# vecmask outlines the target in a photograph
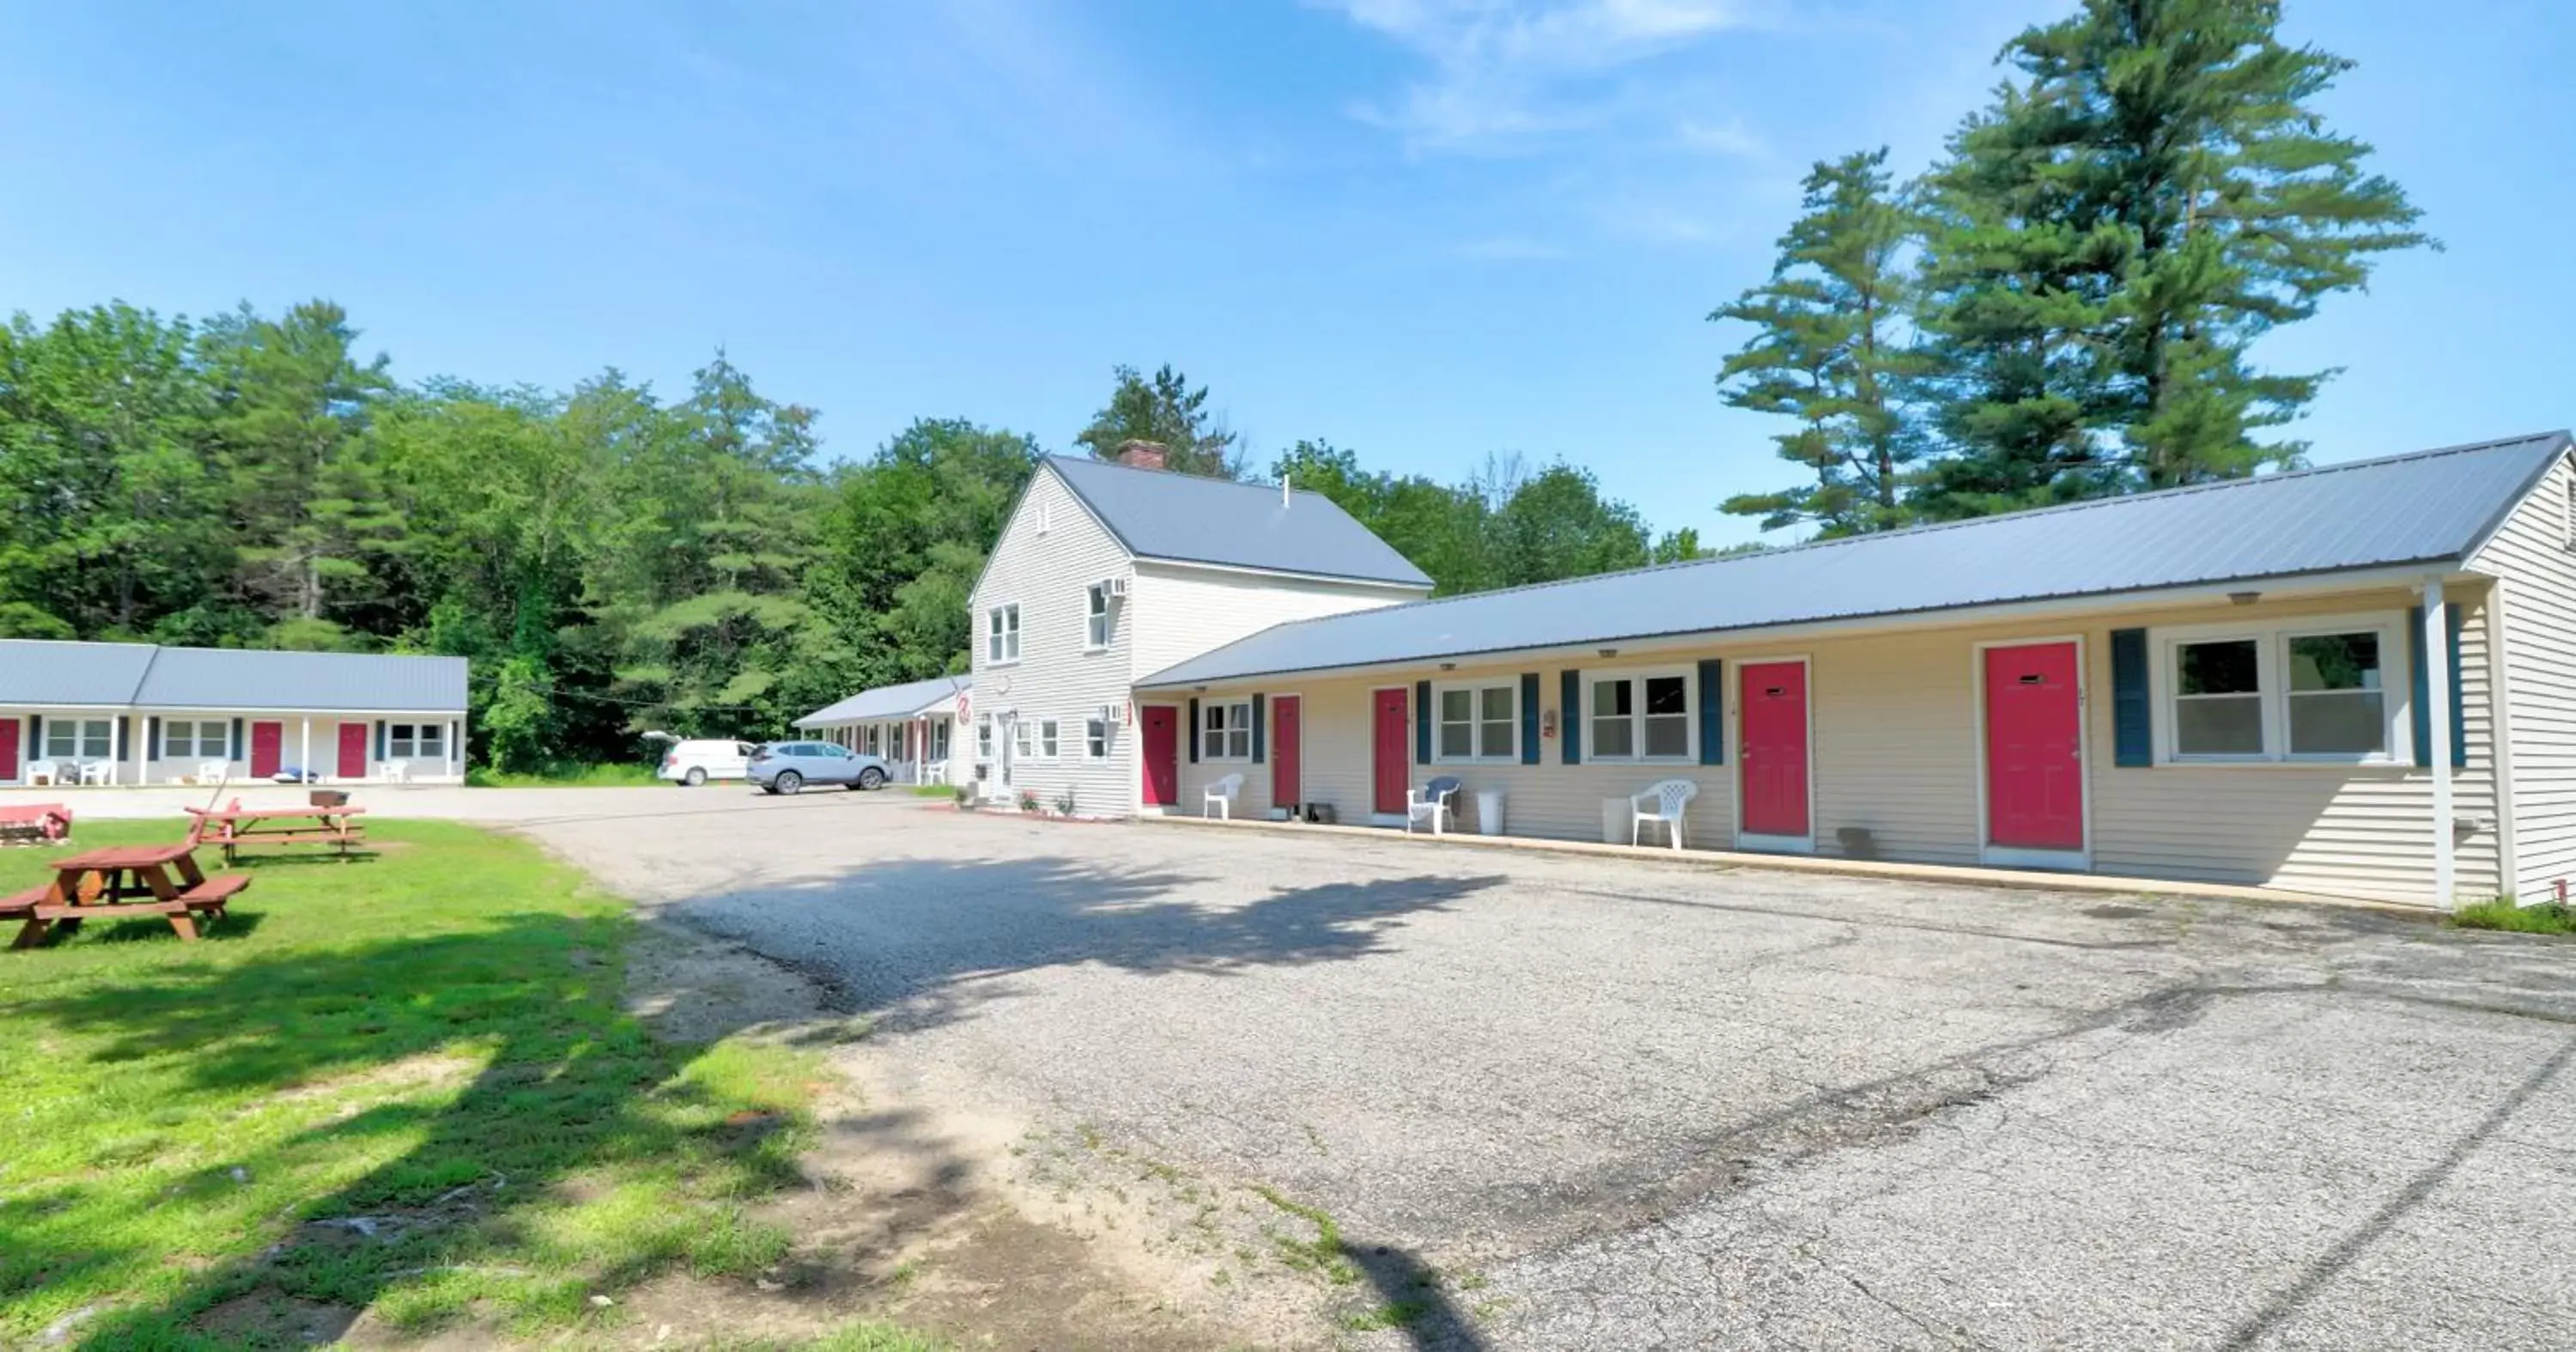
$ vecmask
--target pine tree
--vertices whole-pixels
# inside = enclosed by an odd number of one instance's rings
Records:
[[[1940,223],[1930,241],[1933,320],[1961,402],[1945,426],[1964,454],[1937,476],[1936,512],[2197,482],[2295,462],[2302,445],[2257,437],[2298,417],[2329,373],[2266,374],[2249,361],[2250,347],[2272,328],[2313,316],[2323,296],[2363,286],[2378,254],[2428,243],[2400,186],[2361,167],[2371,148],[2327,129],[2310,104],[2353,64],[2329,53],[2280,43],[2278,0],[2086,0],[2081,13],[2014,38],[2002,57],[2026,77],[1953,137],[1950,162],[1933,176]]]
[[[1814,480],[1774,492],[1737,495],[1721,505],[1727,513],[1762,517],[1765,530],[1814,521],[1825,535],[1847,535],[1903,524],[1907,467],[1922,451],[1904,405],[1905,388],[1921,369],[1907,317],[1912,285],[1905,257],[1913,229],[1912,216],[1892,192],[1884,148],[1816,164],[1804,183],[1803,213],[1779,241],[1780,252],[1769,280],[1711,314],[1711,320],[1750,323],[1757,331],[1725,363],[1719,375],[1722,396],[1732,407],[1793,417],[1799,425],[1775,437],[1781,458],[1808,470]]]
[[[1168,452],[1166,467],[1173,471],[1226,479],[1241,479],[1245,470],[1236,445],[1238,436],[1205,408],[1209,393],[1205,385],[1192,390],[1185,376],[1166,363],[1149,378],[1124,364],[1114,368],[1116,382],[1110,401],[1074,439],[1099,459],[1115,459],[1125,441],[1143,440],[1162,444]]]

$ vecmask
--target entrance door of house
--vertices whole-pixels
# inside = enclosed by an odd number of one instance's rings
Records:
[[[2081,665],[2078,645],[2071,640],[1984,648],[1981,659],[1987,856],[1995,862],[2080,864],[2086,847],[2083,794]]]
[[[1149,806],[1171,806],[1178,802],[1177,746],[1178,742],[1178,712],[1174,705],[1144,705],[1138,711],[1141,722],[1143,769],[1143,803]]]
[[[1739,682],[1741,793],[1740,842],[1749,848],[1812,849],[1807,681],[1808,671],[1803,660],[1740,663]]]
[[[14,717],[0,718],[0,781],[16,782],[21,776],[21,719]]]
[[[1270,702],[1274,722],[1270,750],[1272,765],[1271,801],[1273,806],[1283,808],[1299,803],[1302,793],[1302,703],[1299,695],[1274,696]]]
[[[337,776],[346,779],[365,778],[368,769],[370,728],[368,724],[357,722],[340,722],[337,728]]]
[[[264,779],[274,776],[281,768],[283,724],[278,722],[253,722],[250,731],[250,774],[253,778]]]
[[[1410,754],[1408,746],[1409,692],[1401,687],[1375,690],[1373,697],[1374,812],[1400,816],[1406,811],[1410,771]]]

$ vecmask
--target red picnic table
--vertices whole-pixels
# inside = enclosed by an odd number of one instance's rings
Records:
[[[239,847],[310,843],[334,845],[345,858],[352,847],[365,844],[364,825],[359,819],[366,809],[343,804],[277,808],[247,809],[237,799],[222,809],[185,808],[194,819],[187,836],[190,845],[211,844],[220,847],[226,864],[236,862]]]
[[[57,875],[52,883],[0,899],[0,918],[19,917],[24,922],[11,947],[28,949],[44,941],[50,930],[74,931],[84,919],[94,916],[156,914],[164,916],[185,942],[198,938],[193,912],[220,919],[229,900],[250,885],[247,874],[204,876],[193,859],[193,844],[106,847],[52,861]]]
[[[52,843],[67,839],[74,816],[70,807],[57,803],[0,806],[0,843]]]

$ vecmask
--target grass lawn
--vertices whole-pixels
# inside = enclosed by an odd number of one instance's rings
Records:
[[[521,840],[447,823],[374,823],[381,856],[350,863],[296,857],[245,863],[257,881],[203,943],[181,944],[163,921],[95,922],[41,950],[0,954],[0,1064],[8,1148],[0,1157],[0,1345],[24,1345],[76,1314],[68,1340],[93,1347],[173,1349],[299,1344],[302,1328],[367,1309],[400,1332],[464,1321],[536,1340],[615,1324],[621,1307],[596,1300],[674,1268],[743,1281],[786,1255],[791,1236],[746,1214],[747,1204],[796,1178],[820,1068],[809,1053],[745,1038],[686,1048],[659,1042],[619,1009],[625,947],[635,928],[622,903]],[[175,822],[82,824],[79,847],[175,838]],[[0,850],[0,892],[41,880],[50,851]],[[923,1346],[871,1327],[842,1333],[845,1347]]]
[[[483,766],[469,767],[465,780],[469,786],[522,788],[537,787],[649,787],[661,783],[652,767],[624,763],[556,766],[539,772],[509,772]]]

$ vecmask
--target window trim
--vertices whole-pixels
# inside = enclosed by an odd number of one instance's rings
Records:
[[[2412,742],[2413,656],[2405,611],[2385,611],[2287,616],[2254,621],[2151,628],[2150,686],[2157,767],[2412,768],[2414,761]],[[2387,729],[2386,750],[2374,753],[2293,753],[2289,748],[2288,644],[2292,639],[2372,631],[2379,636],[2382,710]],[[2258,754],[2186,754],[2177,749],[2178,656],[2182,645],[2231,640],[2256,642],[2263,751]]]
[[[1035,730],[1033,736],[1034,753],[1028,758],[1033,762],[1052,764],[1061,760],[1061,730],[1063,720],[1057,717],[1043,717],[1032,721]]]
[[[1252,764],[1252,701],[1247,697],[1202,701],[1200,713],[1201,761],[1237,764]],[[1213,726],[1210,720],[1222,710],[1241,710],[1242,716],[1239,726],[1229,721],[1225,727]],[[1238,733],[1242,736],[1242,754],[1228,754],[1225,749],[1226,740]]]
[[[32,759],[60,762],[67,761],[77,764],[92,760],[115,761],[115,718],[47,715],[42,729],[43,739]],[[88,741],[87,730],[92,723],[104,728],[107,750],[95,755],[80,749]],[[67,726],[73,729],[71,743],[74,749],[67,753],[56,753],[49,748],[58,729]]]
[[[1670,765],[1699,765],[1701,722],[1696,667],[1686,665],[1582,667],[1581,672],[1581,705],[1584,759],[1588,762],[1605,764]],[[1646,744],[1645,681],[1662,678],[1676,678],[1682,680],[1685,747],[1679,754],[1652,755],[1641,750]],[[1600,683],[1619,680],[1632,681],[1636,686],[1634,711],[1627,715],[1633,733],[1632,746],[1640,749],[1628,755],[1599,753],[1595,718],[1595,692]],[[1730,666],[1738,660],[1729,658]]]
[[[212,759],[231,760],[230,720],[225,718],[166,718],[161,719],[161,740],[157,758],[168,761],[203,761]],[[188,726],[192,732],[187,751],[175,750],[175,732],[179,726]],[[206,727],[214,727],[220,746],[219,753],[208,753],[203,750]]]
[[[1518,674],[1433,682],[1431,693],[1432,759],[1435,764],[1497,765],[1521,763],[1521,683]],[[1455,691],[1466,691],[1470,698],[1470,717],[1467,723],[1472,751],[1466,755],[1451,755],[1443,752],[1443,732],[1447,722],[1442,716],[1443,695]],[[1513,744],[1509,751],[1491,753],[1484,745],[1484,729],[1488,721],[1482,714],[1482,693],[1499,689],[1508,695],[1512,708],[1505,721]]]
[[[980,636],[982,653],[987,667],[1001,667],[1015,665],[1021,661],[1024,648],[1024,626],[1020,603],[1015,600],[995,602],[985,607],[983,631]],[[1007,612],[1009,619],[1007,629],[999,634],[994,631],[995,620]],[[1010,656],[995,656],[995,648],[1007,637]]]
[[[1088,762],[1101,762],[1110,759],[1113,753],[1113,721],[1094,712],[1085,716],[1083,720],[1083,759]],[[1092,735],[1094,727],[1099,730],[1097,738]],[[1095,740],[1099,750],[1092,750]]]
[[[1109,650],[1115,631],[1113,601],[1106,582],[1095,582],[1085,587],[1085,653],[1099,653]]]

